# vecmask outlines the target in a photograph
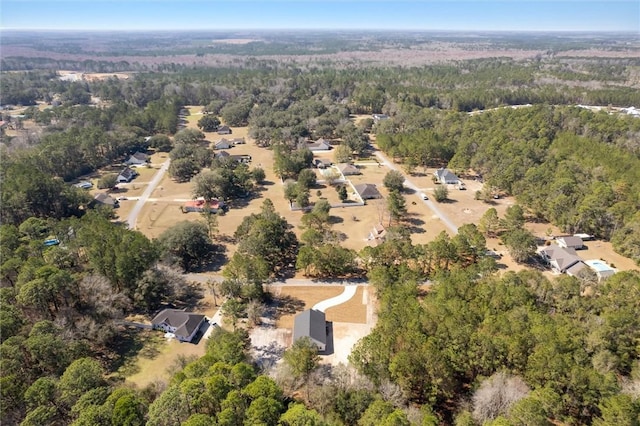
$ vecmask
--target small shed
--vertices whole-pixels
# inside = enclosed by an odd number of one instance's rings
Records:
[[[295,317],[294,322],[293,342],[303,337],[309,337],[313,343],[317,345],[320,352],[325,351],[327,343],[327,326],[325,313],[321,311],[313,309],[309,309],[302,312]]]

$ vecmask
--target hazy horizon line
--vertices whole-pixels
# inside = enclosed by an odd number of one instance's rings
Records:
[[[440,32],[476,33],[577,33],[640,34],[637,30],[617,30],[595,29],[585,30],[575,29],[463,29],[456,28],[446,29],[402,28],[343,28],[339,27],[333,28],[322,27],[314,28],[262,28],[256,27],[240,28],[225,28],[221,29],[205,28],[186,28],[164,29],[153,28],[143,29],[136,28],[114,29],[66,28],[61,28],[25,27],[15,28],[11,27],[7,28],[0,27],[0,32],[25,32],[29,31],[50,32],[85,32],[108,33],[149,32],[165,33],[170,32],[245,32],[253,31],[268,32],[288,31],[286,32],[326,32],[337,31],[354,33],[359,32]]]

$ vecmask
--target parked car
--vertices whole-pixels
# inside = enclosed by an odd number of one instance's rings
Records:
[[[428,196],[426,194],[422,193],[420,195],[423,200],[428,200]]]

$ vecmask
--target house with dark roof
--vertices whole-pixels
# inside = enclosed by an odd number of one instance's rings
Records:
[[[438,183],[445,184],[458,184],[460,181],[458,177],[453,173],[449,170],[444,168],[439,168],[433,173]]]
[[[214,157],[217,158],[225,158],[230,157],[230,154],[226,151],[222,151],[220,152],[215,154]]]
[[[334,163],[329,159],[318,158],[314,160],[314,165],[319,169],[324,169],[329,167]]]
[[[110,207],[114,208],[119,206],[119,202],[108,194],[102,192],[95,195],[93,202],[94,205],[101,205]]]
[[[137,176],[137,172],[136,172],[132,169],[128,167],[124,168],[119,174],[117,178],[117,182],[120,183],[127,183],[129,182]]]
[[[326,151],[332,149],[332,147],[330,143],[326,140],[321,138],[314,142],[307,142],[306,147],[311,151]]]
[[[322,352],[326,350],[327,342],[327,326],[325,313],[319,310],[309,309],[298,314],[294,319],[293,342],[301,338],[306,337],[310,338],[312,342],[318,346],[318,350]]]
[[[360,170],[355,166],[351,164],[347,163],[338,163],[337,167],[341,173],[345,176],[352,175],[357,175],[361,174]]]
[[[243,155],[230,155],[230,158],[238,162],[247,164],[251,162],[253,160],[252,159],[251,155],[245,154],[241,154]]]
[[[355,185],[354,187],[357,192],[363,200],[370,199],[379,199],[383,197],[374,184],[363,184]]]
[[[164,309],[153,318],[152,323],[153,329],[162,330],[169,333],[173,333],[177,339],[183,342],[191,342],[203,323],[207,319],[204,315],[192,313],[176,309]]]
[[[584,244],[582,238],[575,236],[564,236],[562,237],[556,237],[556,241],[560,247],[567,248],[575,249],[576,250],[584,248]]]
[[[136,152],[129,157],[129,159],[125,161],[125,164],[130,165],[142,165],[146,164],[149,160],[149,156],[147,154],[140,152]]]
[[[217,134],[221,135],[225,135],[232,134],[232,131],[228,126],[224,125],[217,128]]]

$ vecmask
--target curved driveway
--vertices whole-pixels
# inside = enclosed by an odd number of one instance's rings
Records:
[[[142,195],[138,198],[135,205],[129,214],[127,220],[128,225],[130,229],[136,229],[137,218],[147,200],[152,193],[160,182],[167,171],[169,167],[170,163],[170,159],[167,159],[162,165],[151,181],[150,181]]]
[[[329,308],[346,302],[352,298],[356,293],[358,285],[349,285],[344,287],[344,291],[339,295],[329,299],[320,302],[313,306],[312,309],[324,312]]]

